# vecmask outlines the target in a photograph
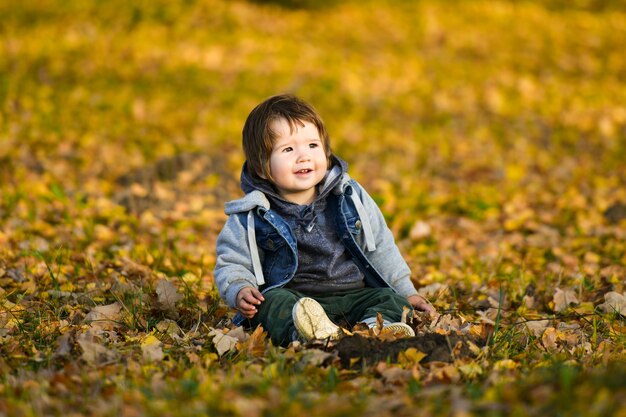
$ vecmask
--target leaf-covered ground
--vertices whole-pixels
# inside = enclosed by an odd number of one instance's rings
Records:
[[[71,415],[385,416],[624,415],[626,404],[626,298],[626,8],[609,1],[333,1],[326,6],[304,1],[265,2],[225,1],[38,1],[0,2],[0,416]],[[224,221],[223,202],[239,196],[240,131],[250,108],[271,94],[290,91],[313,103],[327,122],[335,151],[350,163],[351,175],[364,184],[380,204],[421,289],[442,314],[436,321],[424,316],[412,321],[419,338],[405,341],[360,332],[333,345],[294,345],[287,349],[271,347],[262,331],[246,332],[231,325],[232,312],[221,303],[212,282],[215,239]]]

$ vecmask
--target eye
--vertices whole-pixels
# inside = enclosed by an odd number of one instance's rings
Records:
[[[293,149],[290,147],[286,147],[282,149],[281,152],[285,153],[286,152],[291,152]]]
[[[316,148],[320,145],[317,143],[310,143],[309,146],[311,148]]]

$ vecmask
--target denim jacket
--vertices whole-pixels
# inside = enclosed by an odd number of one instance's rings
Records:
[[[243,287],[256,287],[263,293],[271,289],[284,286],[293,278],[298,266],[297,243],[288,223],[271,209],[268,199],[261,191],[247,193],[243,198],[226,203],[225,212],[229,217],[218,238],[216,250],[217,256],[214,277],[220,294],[230,307],[236,307],[236,296]],[[327,197],[332,216],[336,218],[336,229],[342,242],[363,274],[366,286],[373,287],[390,287],[404,297],[418,293],[410,279],[410,270],[401,254],[378,206],[361,186],[344,173],[341,182]],[[243,317],[238,313],[233,320],[235,324],[241,324]]]

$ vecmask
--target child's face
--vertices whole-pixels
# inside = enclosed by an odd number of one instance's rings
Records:
[[[307,205],[313,201],[316,195],[316,185],[324,179],[327,169],[327,161],[322,140],[319,135],[317,128],[309,122],[303,122],[304,126],[297,126],[292,133],[288,122],[283,118],[272,121],[271,129],[277,134],[270,158],[270,172],[279,193],[285,200],[298,204]]]

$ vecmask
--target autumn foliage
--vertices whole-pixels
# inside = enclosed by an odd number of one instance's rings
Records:
[[[626,8],[610,1],[299,1],[26,1],[0,4],[0,415],[188,416],[193,415],[258,416],[623,415],[626,404],[626,285]],[[292,92],[313,103],[327,123],[334,151],[350,163],[350,173],[375,196],[412,270],[415,283],[441,314],[438,318],[419,316],[410,321],[419,336],[411,341],[358,328],[337,343],[295,344],[286,349],[272,346],[263,331],[235,328],[212,283],[216,237],[224,221],[223,202],[239,196],[240,136],[245,117],[256,103],[278,92]]]

